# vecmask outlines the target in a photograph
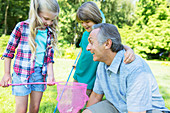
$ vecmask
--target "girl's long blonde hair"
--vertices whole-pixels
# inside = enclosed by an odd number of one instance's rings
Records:
[[[29,26],[30,30],[29,39],[29,43],[31,50],[32,55],[31,56],[32,61],[35,57],[36,49],[37,45],[35,41],[36,36],[37,32],[37,29],[42,27],[40,26],[43,26],[43,23],[39,15],[37,14],[40,12],[46,10],[50,12],[57,13],[59,14],[60,8],[59,10],[59,5],[57,1],[58,0],[31,0],[30,6],[29,17]],[[52,31],[53,39],[51,41],[52,47],[55,49],[57,49],[57,43],[58,39],[57,41],[58,25],[58,18],[54,20],[52,25],[50,25],[50,27]]]

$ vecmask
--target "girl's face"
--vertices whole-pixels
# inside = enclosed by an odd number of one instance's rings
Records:
[[[45,11],[41,12],[40,11],[39,15],[41,18],[43,22],[45,28],[46,27],[52,25],[54,20],[56,19],[57,15],[57,13],[56,13]]]
[[[91,32],[92,31],[92,27],[95,23],[93,21],[89,20],[85,21],[82,21],[81,24],[86,30],[87,32]]]

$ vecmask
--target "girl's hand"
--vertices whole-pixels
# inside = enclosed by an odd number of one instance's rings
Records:
[[[0,86],[4,87],[8,87],[8,85],[9,87],[8,82],[11,83],[12,79],[10,74],[5,74],[2,79],[0,83]]]
[[[134,51],[130,48],[131,49],[127,49],[124,55],[125,55],[124,63],[126,64],[130,63],[135,60],[135,55]]]
[[[52,86],[56,84],[54,83],[55,81],[54,75],[48,75],[47,81],[47,85]]]

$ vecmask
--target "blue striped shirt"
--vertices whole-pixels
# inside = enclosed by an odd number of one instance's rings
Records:
[[[160,95],[158,86],[155,78],[146,62],[140,57],[136,55],[136,58],[132,63],[128,64],[123,63],[125,50],[120,50],[116,55],[110,66],[107,66],[105,63],[101,62],[99,63],[96,75],[96,79],[93,91],[98,94],[105,94],[107,100],[111,102],[118,110],[120,112],[129,112],[127,111],[136,112],[140,112],[149,110],[156,109],[163,111],[167,111],[168,110],[165,106],[164,101],[161,95]]]

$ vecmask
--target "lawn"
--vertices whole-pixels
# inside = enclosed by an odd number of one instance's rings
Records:
[[[160,93],[161,93],[165,101],[165,105],[170,109],[170,84],[169,86],[170,80],[170,62],[152,61],[148,61],[148,63],[150,66],[153,72],[158,83],[160,89]],[[57,91],[56,84],[55,86],[51,86],[47,87],[47,89],[44,94],[42,100],[40,107],[40,112],[38,113],[53,113],[54,110],[57,103],[56,99],[57,95]],[[5,88],[0,87],[0,113],[14,113],[15,109],[15,100],[11,93],[11,87]],[[65,59],[56,59],[55,62],[54,67],[55,77],[57,82],[60,81],[66,81],[69,74],[72,68],[72,64],[75,62],[73,60]],[[4,73],[3,72],[4,68],[3,67],[3,62],[4,61],[0,60],[0,81]],[[73,79],[71,75],[70,81],[74,80]],[[74,72],[73,70],[72,75]]]

